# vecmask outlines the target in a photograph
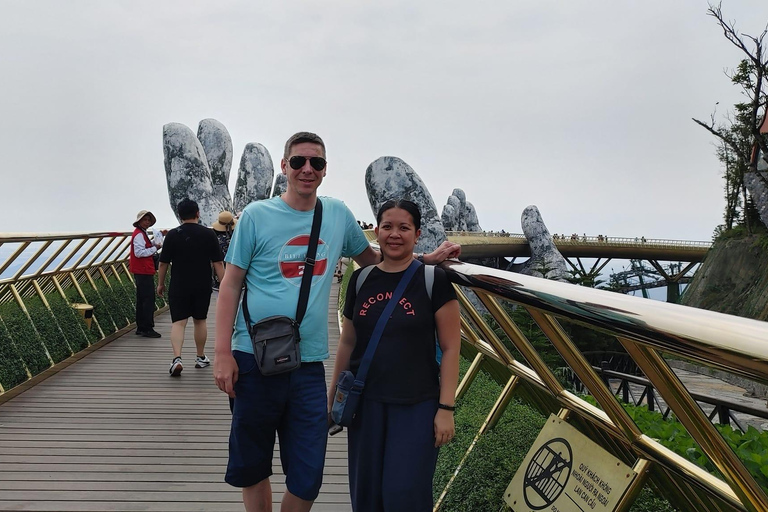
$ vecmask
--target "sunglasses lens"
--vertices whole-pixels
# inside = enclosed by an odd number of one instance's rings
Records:
[[[315,171],[322,171],[326,166],[326,160],[321,157],[312,157],[308,158],[303,156],[294,156],[289,159],[289,164],[292,169],[297,170],[302,168],[305,164],[308,159],[311,166]]]
[[[292,169],[297,170],[304,166],[304,165],[306,161],[306,157],[300,156],[294,156],[290,158],[289,163]]]
[[[310,161],[310,166],[317,171],[322,171],[326,166],[326,160],[320,157],[313,157],[309,159]]]

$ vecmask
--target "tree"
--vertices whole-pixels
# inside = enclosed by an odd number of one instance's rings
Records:
[[[763,42],[768,31],[768,24],[759,36],[752,36],[738,31],[733,21],[726,21],[721,9],[721,4],[714,6],[710,5],[706,13],[714,18],[723,31],[725,38],[743,53],[743,57],[736,69],[726,72],[732,83],[740,87],[746,101],[734,104],[734,111],[726,115],[723,121],[717,123],[714,111],[708,123],[695,119],[692,120],[718,138],[720,142],[717,152],[718,157],[725,167],[726,195],[725,227],[730,230],[739,217],[751,234],[750,219],[746,212],[746,208],[750,201],[765,195],[768,190],[768,178],[765,172],[758,171],[759,158],[768,159],[768,135],[765,130],[766,122],[764,117],[768,103],[768,56]],[[762,204],[758,201],[754,202],[764,224],[768,225],[768,199]]]

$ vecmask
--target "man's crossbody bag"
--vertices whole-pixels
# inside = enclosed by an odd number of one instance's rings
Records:
[[[303,273],[295,319],[281,315],[268,317],[252,325],[247,304],[247,286],[243,293],[242,307],[246,325],[252,342],[256,363],[262,375],[268,376],[288,372],[299,368],[301,364],[300,341],[300,324],[306,311],[312,278],[314,273],[315,260],[322,217],[322,204],[319,197],[316,202],[310,238]]]

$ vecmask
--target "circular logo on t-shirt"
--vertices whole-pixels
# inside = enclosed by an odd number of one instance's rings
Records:
[[[300,286],[305,267],[305,261],[310,237],[309,233],[292,238],[281,249],[279,257],[279,264],[282,276],[296,286]],[[321,238],[318,242],[313,276],[320,276],[324,274],[328,265],[328,250],[326,245]]]

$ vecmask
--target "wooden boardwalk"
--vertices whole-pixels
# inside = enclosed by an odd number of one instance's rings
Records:
[[[190,320],[183,352],[185,367],[180,378],[171,378],[167,372],[172,356],[170,344],[170,315],[166,312],[156,317],[156,330],[164,335],[159,339],[140,338],[131,331],[97,350],[0,406],[0,510],[65,511],[243,511],[240,491],[224,483],[230,415],[227,397],[214,386],[212,368],[194,369],[195,350]],[[324,483],[313,510],[346,512],[351,510],[348,492],[346,448],[346,431],[329,439]],[[329,308],[329,329],[332,357],[326,364],[326,375],[329,380],[338,333],[336,283]],[[273,462],[274,511],[278,509],[285,486],[278,457]],[[208,356],[213,357],[214,296],[209,314]]]

